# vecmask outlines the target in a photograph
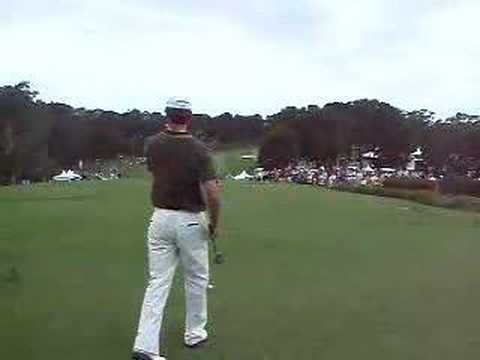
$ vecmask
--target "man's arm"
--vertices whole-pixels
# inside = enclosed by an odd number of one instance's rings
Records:
[[[204,182],[200,185],[203,197],[205,201],[209,215],[210,221],[209,227],[210,235],[215,238],[217,232],[221,206],[221,197],[220,195],[221,191],[221,187],[219,181],[215,179]]]
[[[146,162],[148,171],[153,172],[153,163],[151,155],[149,150],[151,145],[153,141],[153,137],[151,136],[149,137],[147,137],[144,141],[144,146],[143,151],[145,159],[146,157]]]

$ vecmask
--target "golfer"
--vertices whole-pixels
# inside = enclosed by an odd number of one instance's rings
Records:
[[[191,103],[187,99],[173,98],[167,102],[166,113],[168,122],[165,130],[149,139],[146,146],[146,153],[148,168],[153,175],[153,183],[151,196],[154,208],[148,231],[148,246],[149,276],[133,351],[133,359],[144,360],[160,360],[165,358],[160,356],[164,344],[160,344],[163,316],[177,264],[180,262],[185,274],[186,316],[184,342],[187,347],[194,347],[206,341],[208,337],[206,329],[207,319],[207,288],[209,281],[209,265],[208,254],[209,238],[216,236],[220,207],[220,193],[213,162],[208,150],[201,142],[192,137],[188,130],[192,117]],[[207,220],[206,209],[209,215]]]

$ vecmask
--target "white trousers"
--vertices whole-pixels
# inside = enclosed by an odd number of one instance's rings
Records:
[[[160,353],[160,343],[164,311],[177,265],[179,260],[183,268],[185,280],[186,308],[186,318],[184,342],[188,345],[193,345],[206,339],[207,335],[206,327],[207,321],[207,288],[209,280],[208,241],[208,226],[207,219],[204,213],[191,213],[180,211],[161,209],[155,209],[148,231],[148,246],[149,278],[146,290],[139,322],[138,331],[133,350],[155,355]]]

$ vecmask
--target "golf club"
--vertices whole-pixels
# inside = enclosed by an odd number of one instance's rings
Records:
[[[214,263],[218,265],[222,264],[225,262],[225,258],[224,254],[220,251],[218,249],[215,236],[214,238],[213,236],[211,239],[214,255]]]

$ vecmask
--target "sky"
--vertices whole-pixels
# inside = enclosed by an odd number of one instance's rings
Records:
[[[64,102],[76,107],[99,108],[124,112],[131,109],[162,111],[169,96],[186,96],[191,98],[195,112],[216,115],[224,112],[267,115],[279,111],[286,106],[302,106],[375,97],[405,110],[428,108],[442,118],[459,112],[480,114],[480,0],[298,0],[292,1],[254,0],[231,1],[211,0],[0,0],[0,86],[28,80],[45,101]]]

